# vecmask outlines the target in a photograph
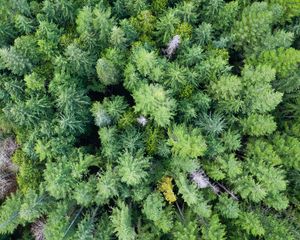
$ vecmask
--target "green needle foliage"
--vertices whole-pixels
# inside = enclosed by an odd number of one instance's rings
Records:
[[[170,92],[165,90],[162,86],[158,85],[154,85],[141,85],[138,90],[133,92],[133,97],[135,100],[136,104],[134,108],[136,112],[140,113],[153,119],[158,126],[165,127],[169,125],[174,115],[176,104],[175,100],[169,97]]]
[[[300,0],[48,0],[0,0],[0,239],[49,240],[110,240],[114,239],[127,240],[226,240],[254,239],[277,240],[300,240],[300,39]]]

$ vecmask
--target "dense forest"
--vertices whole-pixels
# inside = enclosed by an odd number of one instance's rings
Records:
[[[300,0],[114,0],[0,0],[0,240],[159,240],[249,240],[254,239],[277,240],[300,240]]]

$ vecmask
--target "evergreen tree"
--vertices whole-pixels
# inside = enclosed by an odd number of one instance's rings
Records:
[[[118,206],[113,209],[113,212],[111,216],[111,223],[113,226],[115,234],[117,235],[119,239],[124,240],[128,240],[135,239],[136,235],[136,234],[131,224],[131,214],[128,206],[126,205],[122,202],[120,202]]]
[[[177,125],[179,126],[174,126],[173,129],[169,133],[170,140],[167,142],[171,145],[173,153],[183,158],[188,157],[195,158],[203,155],[206,149],[206,145],[205,141],[201,135],[199,129],[194,129],[190,131],[189,131],[187,127],[183,125]]]
[[[148,196],[143,205],[143,212],[147,218],[153,222],[157,228],[164,232],[168,232],[172,227],[172,221],[170,217],[171,213],[171,212],[164,209],[166,204],[163,201],[163,199],[159,192],[154,192]]]
[[[300,29],[298,0],[293,2],[282,0],[238,0],[234,1],[216,0],[121,0],[111,1],[84,0],[0,0],[0,239],[50,240],[77,239],[118,239],[131,240],[180,239],[240,239],[293,240],[300,239],[299,210],[300,128],[299,65]]]
[[[133,96],[136,103],[135,107],[135,111],[147,116],[149,115],[158,125],[163,127],[169,125],[171,120],[173,116],[176,105],[175,101],[169,97],[170,92],[165,90],[159,85],[147,85],[143,84],[145,85],[141,85],[139,89],[133,92]]]
[[[126,151],[118,158],[118,171],[120,178],[121,176],[121,181],[126,183],[129,185],[137,185],[141,183],[147,176],[148,175],[146,171],[145,170],[150,167],[149,166],[149,158],[143,156],[143,152],[138,152],[134,157],[130,152]]]

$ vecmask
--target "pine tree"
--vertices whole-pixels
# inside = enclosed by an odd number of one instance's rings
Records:
[[[68,210],[69,212],[69,205],[64,202],[58,202],[58,204],[56,208],[49,212],[44,229],[44,235],[45,239],[52,239],[56,240],[66,238],[64,237],[69,236],[70,230],[73,226],[74,222],[79,216],[81,212],[82,211],[78,211],[73,214],[76,216],[70,216]]]
[[[168,144],[172,147],[172,151],[174,155],[177,155],[184,158],[188,157],[195,158],[203,155],[207,147],[205,141],[201,135],[199,129],[195,128],[191,130],[189,130],[186,126],[182,125],[175,125],[177,126],[173,126],[173,129],[169,131],[169,139]]]
[[[20,14],[15,16],[15,25],[17,29],[21,32],[26,33],[24,34],[28,34],[30,33],[35,29],[34,22],[32,19]]]
[[[158,125],[163,127],[169,125],[171,120],[173,116],[176,105],[175,100],[169,97],[170,92],[165,90],[159,85],[149,85],[143,84],[145,85],[141,85],[139,89],[133,92],[133,97],[136,103],[135,107],[135,111],[147,116],[149,115]]]
[[[299,73],[298,72],[298,68],[297,66],[300,61],[300,52],[293,48],[283,49],[285,48],[279,48],[274,50],[264,51],[255,61],[256,64],[266,64],[270,66],[276,70],[277,78],[275,81],[275,87],[281,91],[288,92],[298,89],[300,84],[297,77]]]
[[[279,155],[282,160],[282,163],[285,165],[299,170],[300,166],[300,147],[300,143],[299,139],[292,136],[284,135],[279,135],[278,133],[273,136],[273,137],[272,141],[274,145],[274,151]]]
[[[211,218],[211,219],[208,224],[205,224],[202,228],[202,235],[203,239],[216,240],[220,240],[225,239],[225,235],[226,233],[224,225],[221,223],[220,222],[218,215],[213,215]]]
[[[164,209],[166,204],[163,201],[163,199],[159,192],[154,192],[147,197],[143,205],[143,212],[147,218],[153,222],[157,228],[161,229],[163,232],[167,232],[171,230],[172,226],[172,219],[171,212]]]
[[[40,217],[45,213],[46,213],[49,208],[49,201],[46,196],[47,195],[40,194],[36,192],[33,190],[28,190],[24,196],[24,198],[22,204],[20,208],[20,212],[19,213],[20,219],[30,222]]]
[[[251,114],[246,118],[241,120],[241,124],[245,133],[251,136],[259,136],[268,135],[272,133],[276,130],[276,123],[271,115],[267,115]]]
[[[226,218],[233,219],[238,218],[240,211],[237,201],[236,203],[232,198],[228,198],[226,195],[222,195],[219,199],[219,202],[216,207],[220,213],[220,214]]]
[[[35,33],[40,51],[45,54],[48,58],[54,57],[57,53],[58,52],[58,48],[59,38],[61,34],[61,31],[56,24],[48,22],[49,21],[40,21],[36,33]]]
[[[189,183],[184,175],[180,174],[176,180],[176,183],[179,189],[179,192],[184,200],[192,210],[194,213],[202,217],[207,218],[211,216],[211,209],[203,195],[201,194],[197,188],[196,184],[191,184]],[[199,180],[198,183],[199,185]]]
[[[3,110],[6,117],[20,126],[31,127],[38,123],[40,121],[44,118],[50,113],[51,113],[51,104],[49,103],[49,99],[46,97],[35,96],[31,96],[30,98],[23,102],[24,101],[18,101],[14,104],[12,103],[7,105]]]
[[[67,157],[64,157],[64,158],[57,162],[49,162],[46,164],[46,168],[44,172],[44,177],[47,184],[46,188],[50,195],[57,199],[61,199],[66,198],[66,196],[70,194],[75,186],[76,186],[76,179],[73,178],[71,174],[72,172],[72,166],[71,162],[68,161]]]
[[[142,48],[137,48],[133,50],[133,61],[136,65],[138,71],[145,77],[150,75],[154,68],[157,64],[157,61],[156,56],[154,52],[148,52],[146,49]]]
[[[143,152],[140,151],[134,155],[127,151],[126,151],[120,155],[118,159],[118,165],[117,167],[119,176],[121,177],[121,181],[126,183],[126,184],[134,186],[139,184],[144,180],[146,179],[147,175],[148,175],[146,171],[149,167],[149,158],[143,156]]]
[[[260,220],[256,214],[252,212],[242,212],[238,220],[239,225],[249,234],[250,233],[254,236],[260,236],[264,235],[265,231],[265,230],[261,224]]]
[[[71,70],[71,71],[75,71],[78,75],[91,75],[92,72],[93,74],[93,60],[87,51],[84,51],[80,49],[78,45],[74,44],[71,44],[66,48],[65,53],[66,59]]]
[[[242,81],[245,88],[244,93],[244,98],[245,110],[248,112],[265,113],[274,110],[277,105],[281,102],[283,94],[279,92],[275,92],[272,88],[271,84],[275,79],[275,70],[268,66],[262,65],[258,65],[255,69],[250,66],[245,66],[242,73],[243,75]]]
[[[118,196],[118,184],[119,180],[117,175],[110,166],[108,166],[106,171],[102,173],[99,177],[97,184],[97,195],[96,200],[97,204],[102,204],[106,203],[109,199],[115,196]]]
[[[300,29],[298,0],[293,3],[283,0],[254,1],[250,0],[227,1],[223,0],[127,0],[106,1],[90,0],[81,1],[53,0],[34,1],[22,0],[0,1],[0,239],[54,239],[106,239],[142,240],[165,239],[191,240],[200,239],[240,239],[293,240],[300,239],[299,210],[300,129],[299,64]]]
[[[111,223],[114,229],[115,234],[117,235],[120,240],[131,240],[135,239],[136,235],[136,233],[133,228],[132,226],[131,219],[131,215],[129,207],[122,202],[120,202],[117,207],[114,208],[110,219],[111,219]]]
[[[258,48],[263,44],[266,36],[271,36],[271,29],[272,25],[276,20],[276,15],[274,16],[273,12],[269,8],[267,2],[256,2],[243,9],[241,20],[239,21],[235,21],[232,30],[232,35],[237,48],[242,49],[247,53],[258,52],[262,50]]]
[[[32,64],[31,63],[28,59],[21,55],[17,53],[15,49],[12,47],[8,48],[1,48],[0,51],[0,61],[4,63],[2,64],[14,74],[18,75],[22,75],[29,72],[32,68]]]
[[[74,190],[73,194],[74,196],[74,198],[79,205],[87,207],[91,206],[92,202],[93,203],[96,196],[96,191],[95,186],[97,183],[97,179],[93,177],[92,177],[87,181],[83,181],[78,184]]]
[[[180,22],[180,20],[175,14],[175,12],[170,10],[162,17],[159,20],[156,27],[158,36],[162,36],[160,40],[165,44],[174,36],[175,31]]]
[[[16,228],[21,221],[19,215],[20,207],[21,209],[22,199],[21,201],[22,195],[18,192],[15,194],[13,194],[5,200],[5,202],[1,205],[0,212],[1,210],[0,223],[0,233],[3,234],[9,233],[13,233]]]
[[[113,85],[118,83],[119,81],[118,71],[111,61],[101,58],[99,59],[98,59],[96,68],[97,72],[100,82],[107,86],[108,85]]]
[[[73,239],[85,239],[90,240],[94,239],[94,233],[96,226],[96,216],[98,209],[99,208],[95,208],[91,213],[85,214],[85,215],[81,221],[79,223],[77,227],[77,229],[74,235]]]

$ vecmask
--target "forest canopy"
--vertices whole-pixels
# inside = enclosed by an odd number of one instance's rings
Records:
[[[91,0],[0,0],[0,240],[108,240],[112,239],[127,240],[247,240],[255,239],[276,240],[300,240],[300,0]]]

